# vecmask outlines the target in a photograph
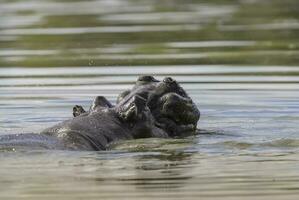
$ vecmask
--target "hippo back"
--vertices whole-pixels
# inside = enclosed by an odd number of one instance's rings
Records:
[[[45,130],[40,133],[46,135],[54,136],[63,142],[65,146],[69,149],[92,150],[102,150],[106,149],[109,143],[114,142],[118,140],[131,139],[133,138],[126,124],[122,123],[118,118],[116,114],[113,110],[108,110],[104,112],[97,112],[79,116],[56,125]]]

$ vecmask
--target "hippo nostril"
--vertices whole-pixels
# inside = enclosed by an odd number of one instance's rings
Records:
[[[163,82],[168,83],[173,83],[176,81],[170,77],[165,77],[163,81]]]

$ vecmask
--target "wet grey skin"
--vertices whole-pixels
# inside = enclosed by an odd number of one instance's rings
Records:
[[[57,149],[80,150],[105,150],[112,143],[121,140],[155,137],[161,138],[174,137],[181,137],[194,134],[196,130],[197,123],[200,117],[200,113],[197,107],[185,91],[174,79],[167,77],[162,81],[157,80],[151,76],[140,76],[131,90],[127,90],[121,93],[117,99],[116,105],[112,105],[104,96],[97,96],[87,112],[82,106],[76,105],[73,109],[73,118],[46,129],[41,132],[36,140],[31,134],[31,145],[36,143],[44,148],[53,149],[56,145]],[[19,140],[17,136],[12,136],[9,141],[2,136],[0,139],[0,145],[11,144]],[[20,138],[24,138],[26,134],[21,134]],[[44,146],[41,140],[45,142]]]

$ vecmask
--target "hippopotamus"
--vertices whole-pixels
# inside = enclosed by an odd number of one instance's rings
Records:
[[[0,145],[26,144],[33,145],[49,149],[86,150],[105,150],[110,144],[121,140],[125,140],[154,137],[160,138],[177,137],[181,137],[194,134],[197,128],[197,123],[200,117],[200,112],[196,105],[177,81],[170,77],[167,77],[160,81],[151,76],[140,76],[136,82],[132,89],[123,91],[117,98],[115,106],[111,103],[103,96],[97,96],[87,112],[80,104],[73,107],[73,118],[60,123],[44,130],[37,134],[28,134],[8,135],[0,137]]]

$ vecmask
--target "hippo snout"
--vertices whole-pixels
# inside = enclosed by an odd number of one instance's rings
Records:
[[[175,93],[170,93],[166,94],[161,97],[159,102],[162,106],[161,111],[162,115],[163,115],[174,120],[177,124],[182,125],[190,125],[188,124],[196,125],[196,124],[200,117],[200,113],[196,106],[190,98],[186,98],[179,95]]]

